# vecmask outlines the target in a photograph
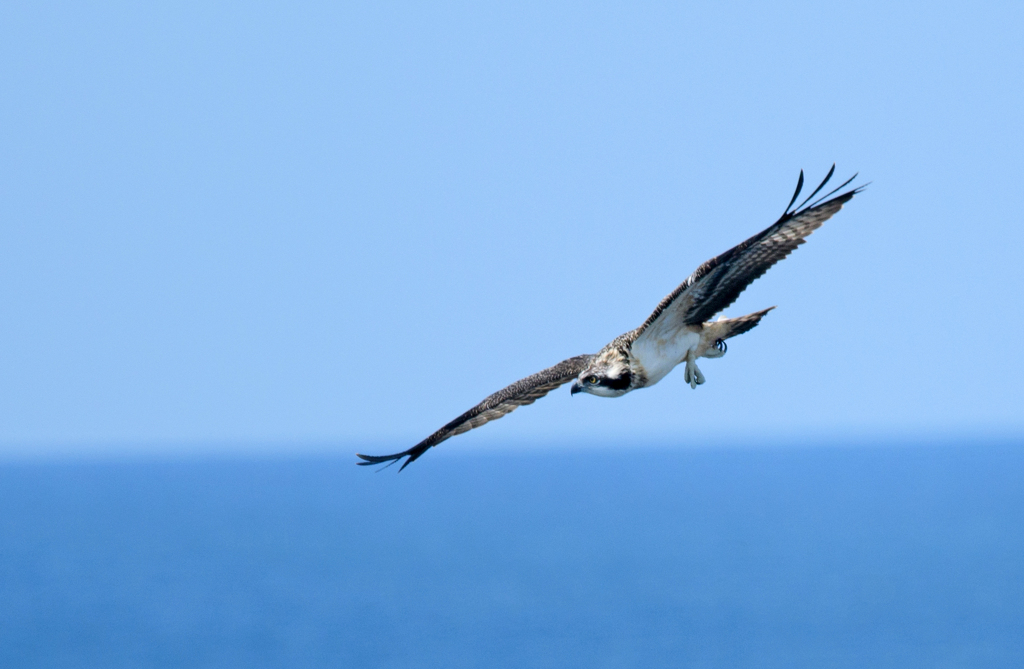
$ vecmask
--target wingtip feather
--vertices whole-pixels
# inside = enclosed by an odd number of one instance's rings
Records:
[[[834,162],[826,176],[816,189],[799,205],[798,205],[794,211],[798,211],[804,207],[809,201],[813,199],[816,194],[822,190],[822,189],[832,177],[835,171],[836,165]]]
[[[787,206],[784,212],[784,216],[789,213],[791,207],[798,197],[802,189],[804,181],[804,173],[802,169],[801,169],[799,174],[798,181],[795,191],[792,198],[790,202]]]
[[[817,206],[848,185],[858,177],[859,173],[856,173],[840,185],[825,195],[819,198],[808,206],[807,209],[812,209]],[[847,197],[847,200],[857,194],[862,187],[860,187],[841,195],[837,196],[837,198]]]
[[[389,467],[401,460],[404,456],[409,458],[402,465],[398,471],[401,471],[412,462],[419,458],[429,447],[421,444],[400,453],[380,456],[357,454],[355,455],[365,461],[355,463],[360,466],[367,466],[388,463],[384,468]]]

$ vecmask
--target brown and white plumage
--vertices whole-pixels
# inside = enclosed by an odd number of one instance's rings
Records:
[[[804,242],[807,237],[833,215],[863,187],[852,190],[816,206],[804,207],[825,185],[834,173],[834,164],[823,182],[800,206],[790,213],[789,207],[776,223],[724,253],[705,262],[671,293],[665,297],[647,320],[638,330],[639,334],[668,320],[696,324],[708,321],[717,313],[729,307],[744,289],[761,276],[774,264],[783,259]],[[803,183],[803,172],[801,171],[796,190],[789,206],[798,199]],[[855,176],[828,194],[833,194],[850,183]]]
[[[413,447],[400,453],[382,456],[356,455],[364,461],[360,465],[392,463],[408,456],[402,470],[430,448],[453,436],[464,433],[531,403],[563,384],[573,381],[572,394],[580,392],[609,397],[617,397],[637,389],[654,385],[678,364],[686,363],[685,379],[694,388],[705,380],[696,363],[697,358],[720,358],[726,351],[725,340],[753,329],[772,307],[740,318],[711,320],[714,315],[729,307],[750,284],[804,242],[808,236],[865,187],[859,187],[831,197],[852,182],[856,175],[815,202],[810,202],[827,184],[836,169],[834,165],[818,188],[797,207],[792,208],[802,189],[804,177],[801,171],[796,190],[783,215],[773,225],[720,255],[708,260],[660,302],[649,318],[639,327],[616,338],[596,354],[576,356],[521,380],[493,394]]]
[[[531,404],[551,391],[575,379],[587,365],[593,356],[581,355],[563,361],[549,368],[520,380],[491,395],[471,409],[447,424],[415,446],[401,453],[384,456],[357,455],[365,461],[357,464],[366,465],[395,461],[405,456],[409,458],[402,466],[400,470],[415,460],[430,448],[450,438],[507,415],[519,407]]]

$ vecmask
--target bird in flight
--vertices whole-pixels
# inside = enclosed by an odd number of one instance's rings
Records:
[[[827,185],[835,170],[834,164],[823,181],[807,198],[794,208],[805,181],[801,170],[795,192],[782,216],[768,228],[699,266],[684,282],[664,298],[642,325],[614,339],[596,354],[575,356],[518,381],[493,394],[416,445],[400,453],[378,456],[357,454],[363,461],[358,465],[392,464],[406,457],[400,471],[432,447],[531,403],[572,380],[571,395],[582,392],[603,397],[618,397],[637,389],[653,386],[678,365],[685,363],[684,379],[693,389],[706,381],[696,363],[699,358],[721,358],[727,351],[726,340],[753,329],[774,306],[742,317],[710,319],[731,305],[752,282],[787,256],[866,185],[835,195],[855,179],[856,175],[828,193],[810,202]]]

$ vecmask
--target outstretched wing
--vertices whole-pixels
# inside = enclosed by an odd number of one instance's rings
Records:
[[[859,187],[836,196],[832,196],[852,182],[856,174],[837,188],[808,205],[810,201],[828,182],[835,170],[834,164],[827,176],[814,192],[792,211],[805,179],[801,170],[796,190],[785,212],[776,223],[722,254],[707,261],[670,294],[664,298],[644,324],[635,331],[635,340],[645,336],[661,337],[662,333],[674,330],[686,325],[696,325],[710,320],[714,315],[730,306],[751,283],[804,242],[811,233],[818,228],[864,187]]]
[[[520,380],[493,394],[413,447],[403,452],[390,455],[376,456],[356,454],[365,461],[356,463],[363,466],[395,461],[408,456],[400,471],[418,458],[431,447],[435,446],[451,437],[479,427],[488,422],[500,418],[521,406],[529,405],[558,387],[576,378],[592,359],[593,355],[581,355],[563,361],[554,366]]]

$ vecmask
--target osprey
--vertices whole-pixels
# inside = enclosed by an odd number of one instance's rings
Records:
[[[544,370],[520,380],[493,394],[410,449],[390,455],[376,456],[357,454],[363,461],[358,465],[391,464],[408,456],[400,471],[432,447],[531,403],[572,380],[571,395],[582,392],[603,397],[618,397],[637,389],[653,386],[679,364],[685,363],[684,377],[693,389],[706,381],[696,363],[699,358],[720,358],[727,352],[726,340],[755,328],[772,307],[742,317],[710,319],[732,304],[746,287],[803,243],[808,236],[866,186],[862,186],[832,197],[855,179],[856,174],[837,188],[811,202],[831,178],[835,169],[834,164],[822,182],[800,205],[793,208],[803,186],[804,176],[801,170],[794,195],[781,217],[768,228],[703,264],[659,303],[654,311],[642,325],[614,339],[596,354],[572,357]]]

